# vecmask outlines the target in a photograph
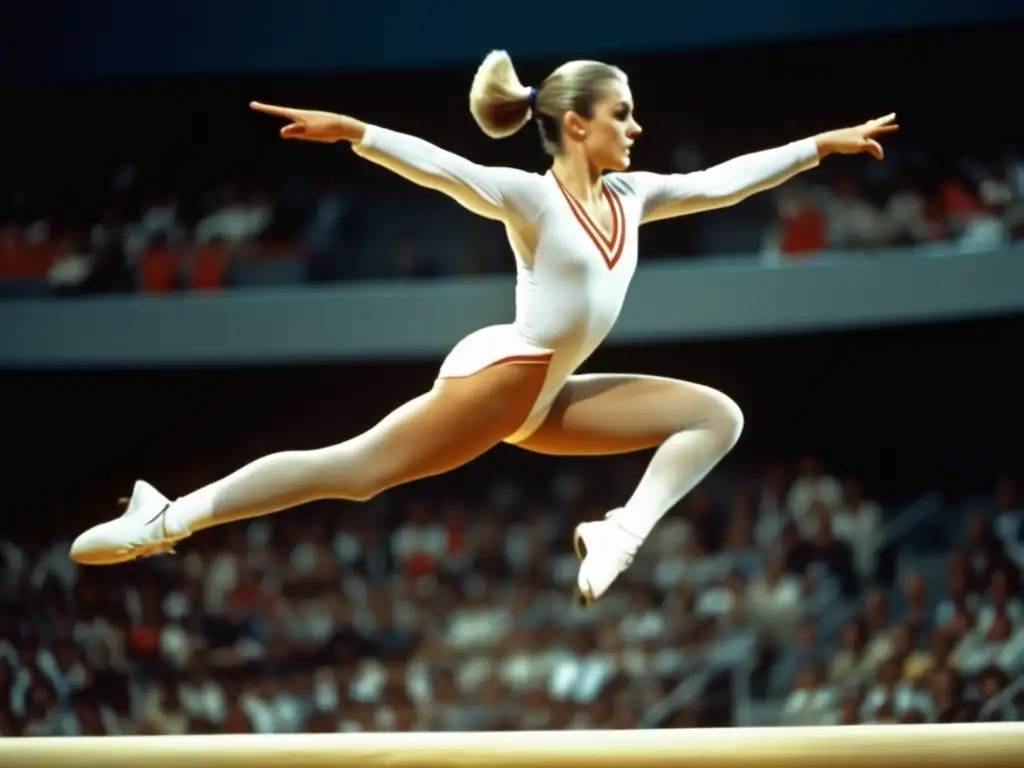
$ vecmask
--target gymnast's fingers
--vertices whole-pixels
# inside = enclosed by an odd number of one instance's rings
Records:
[[[294,121],[302,111],[296,109],[280,106],[266,104],[255,101],[251,101],[249,107],[256,111]]]

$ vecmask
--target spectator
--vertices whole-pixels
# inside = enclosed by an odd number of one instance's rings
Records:
[[[838,479],[825,472],[821,459],[809,455],[801,461],[798,475],[790,487],[786,502],[786,507],[795,520],[801,525],[802,531],[806,536],[809,532],[809,519],[813,505],[821,505],[828,511],[836,510],[842,502],[843,494],[842,487]]]
[[[866,498],[859,482],[855,479],[850,479],[843,485],[842,500],[832,521],[832,529],[836,538],[849,546],[853,552],[855,566],[861,581],[870,581],[874,575],[880,538],[882,511],[878,504]]]

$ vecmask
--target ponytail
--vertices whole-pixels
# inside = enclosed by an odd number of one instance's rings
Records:
[[[504,51],[492,51],[484,60],[477,71],[470,90],[470,112],[484,133],[493,138],[504,138],[516,133],[531,118],[534,91],[521,83],[515,71],[509,55]]]

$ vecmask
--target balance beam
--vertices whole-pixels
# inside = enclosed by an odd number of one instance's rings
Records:
[[[250,735],[33,738],[0,738],[0,765],[4,768],[303,768],[377,766],[418,768],[552,766],[679,766],[687,768],[860,768],[866,764],[876,768],[1020,768],[1024,763],[1024,723],[994,724],[848,726],[835,727],[539,732]]]

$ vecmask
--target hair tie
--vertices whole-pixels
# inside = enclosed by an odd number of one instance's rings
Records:
[[[537,89],[533,87],[530,87],[528,97],[529,104],[532,110],[535,106],[535,104],[537,93]]]

